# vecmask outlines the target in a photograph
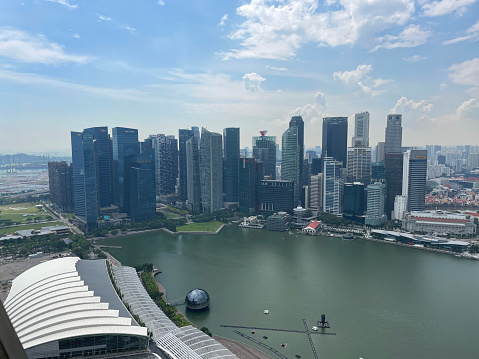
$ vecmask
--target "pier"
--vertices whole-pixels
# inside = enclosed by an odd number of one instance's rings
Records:
[[[233,332],[259,345],[264,348],[269,350],[275,354],[279,357],[283,359],[289,359],[277,350],[255,339],[247,335],[236,330],[233,330]]]

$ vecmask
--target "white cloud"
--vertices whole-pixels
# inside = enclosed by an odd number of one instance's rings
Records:
[[[442,90],[448,87],[446,83],[442,82],[439,87],[440,87],[441,91]]]
[[[78,39],[82,37],[77,33],[76,33],[72,35],[73,38],[77,38]]]
[[[106,88],[90,86],[80,84],[72,83],[57,79],[30,73],[23,73],[4,70],[0,70],[0,79],[8,81],[27,85],[31,86],[36,85],[59,88],[79,91],[99,95],[106,97],[144,102],[152,101],[156,101],[156,99],[151,99],[146,92],[140,91],[133,89],[122,89]]]
[[[363,65],[358,65],[358,67],[354,70],[350,71],[338,72],[334,72],[333,77],[338,80],[348,85],[353,83],[357,83],[360,80],[371,71],[372,71],[372,65],[368,65],[362,64]]]
[[[158,0],[158,5],[163,6],[167,5],[166,4],[164,0]]]
[[[266,79],[256,73],[252,72],[254,73],[245,74],[243,77],[243,86],[245,90],[254,91],[261,91],[261,83],[265,81]]]
[[[342,82],[346,85],[354,87],[361,89],[363,93],[375,96],[385,93],[388,90],[373,90],[373,88],[377,88],[391,82],[393,80],[379,78],[375,79],[371,78],[368,74],[373,70],[372,65],[361,64],[355,69],[350,71],[334,72],[333,78]]]
[[[228,19],[228,14],[224,14],[226,15],[223,15],[219,23],[218,22],[218,26],[223,26]]]
[[[421,118],[425,117],[432,110],[433,104],[429,103],[425,100],[421,100],[417,102],[413,100],[409,100],[405,97],[401,97],[397,102],[395,106],[390,111],[390,113],[397,113],[402,114],[410,112],[418,112],[422,114]]]
[[[253,0],[237,8],[237,14],[245,19],[238,29],[229,36],[233,40],[241,40],[241,48],[222,53],[224,59],[237,58],[258,58],[285,59],[295,56],[297,49],[308,42],[326,46],[351,45],[361,41],[367,44],[374,34],[385,30],[394,25],[404,25],[411,17],[414,12],[414,0],[394,0],[382,1],[360,0],[343,0],[338,4],[339,10],[320,12],[317,0]],[[328,1],[329,6],[334,2]]]
[[[457,84],[477,86],[479,83],[479,58],[473,58],[475,59],[465,61],[461,63],[451,65],[448,70],[450,71],[449,77],[451,81]]]
[[[288,68],[283,67],[279,67],[269,66],[268,64],[267,68],[275,71],[288,71]]]
[[[128,26],[126,26],[123,28],[127,30],[131,33],[133,33],[137,30],[136,29]]]
[[[427,59],[427,57],[422,56],[418,55],[414,55],[412,56],[407,58],[403,57],[404,61],[409,62],[415,62],[422,61]]]
[[[97,14],[97,15],[99,19],[99,20],[104,21],[111,21],[112,19],[113,18],[109,17],[103,15]]]
[[[478,21],[468,29],[466,31],[467,35],[458,37],[450,40],[447,40],[442,43],[443,45],[447,45],[465,41],[470,40],[472,41],[470,42],[474,42],[479,40],[479,21]]]
[[[472,119],[479,120],[479,101],[476,99],[471,99],[469,100],[464,102],[457,108],[456,113],[460,119],[461,118]]]
[[[277,119],[276,121],[278,125],[283,125],[288,123],[289,119],[293,116],[299,115],[303,117],[303,120],[310,124],[321,123],[323,117],[329,116],[326,110],[327,106],[325,93],[317,91],[314,96],[314,102],[305,104],[304,106],[298,107],[291,111],[281,120]]]
[[[429,3],[424,4],[422,7],[423,12],[425,16],[434,17],[443,15],[455,12],[460,15],[464,14],[468,6],[473,4],[478,0],[441,0],[439,1],[433,1]]]
[[[80,6],[77,4],[70,4],[69,1],[65,0],[46,0],[46,1],[60,4],[70,9],[76,9]]]
[[[91,60],[86,56],[72,55],[65,53],[62,46],[56,43],[48,41],[46,37],[42,35],[31,35],[23,31],[10,29],[0,29],[0,56],[8,57],[24,63],[58,64],[71,62],[76,63],[85,63]]]
[[[421,26],[412,24],[407,27],[397,36],[387,35],[383,37],[380,37],[377,39],[380,43],[372,50],[375,51],[381,48],[389,49],[400,48],[407,48],[419,46],[425,44],[427,40],[431,35],[431,31],[421,29]]]

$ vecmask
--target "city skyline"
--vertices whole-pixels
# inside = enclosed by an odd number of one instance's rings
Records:
[[[280,140],[291,116],[302,116],[305,122],[305,148],[317,146],[322,135],[321,124],[323,117],[348,117],[348,143],[354,131],[354,114],[367,110],[370,114],[370,147],[383,140],[386,117],[389,113],[403,114],[404,146],[423,146],[430,144],[454,145],[464,143],[476,144],[474,133],[479,127],[474,120],[479,114],[479,58],[474,50],[479,39],[478,1],[425,1],[399,0],[370,3],[362,0],[352,2],[302,0],[229,2],[222,4],[207,0],[195,5],[185,1],[148,1],[132,4],[120,1],[113,6],[103,1],[92,4],[76,1],[4,1],[0,6],[0,77],[2,134],[0,138],[0,154],[24,151],[25,143],[29,143],[29,152],[69,153],[68,134],[70,130],[98,126],[138,128],[140,139],[157,133],[177,134],[178,129],[196,125],[217,133],[228,127],[242,128],[241,147],[251,147],[251,138],[264,129]]]

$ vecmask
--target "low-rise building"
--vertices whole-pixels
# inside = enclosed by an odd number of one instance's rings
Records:
[[[290,215],[288,213],[284,212],[279,212],[272,215],[267,218],[267,229],[273,231],[283,231],[287,230],[290,219]]]
[[[318,221],[313,221],[307,225],[302,231],[305,234],[313,235],[317,233],[318,233],[321,228],[321,223]]]
[[[453,213],[441,211],[413,211],[405,214],[405,217],[402,223],[404,230],[411,232],[441,233],[458,235],[471,236],[476,234],[476,227],[472,217],[468,218],[463,214]]]

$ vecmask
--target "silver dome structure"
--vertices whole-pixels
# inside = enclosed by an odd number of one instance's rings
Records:
[[[208,307],[210,303],[210,298],[208,294],[205,290],[197,288],[192,290],[186,295],[185,300],[186,307],[191,310],[200,310],[204,309]]]

